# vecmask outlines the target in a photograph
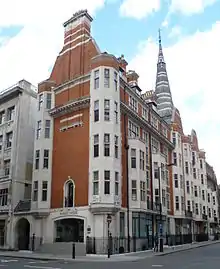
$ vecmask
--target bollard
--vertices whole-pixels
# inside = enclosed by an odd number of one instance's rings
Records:
[[[32,240],[32,251],[36,250],[35,249],[35,233],[33,233]]]
[[[72,246],[72,259],[75,259],[75,243],[73,243]]]

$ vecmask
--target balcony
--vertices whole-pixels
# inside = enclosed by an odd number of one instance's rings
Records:
[[[207,221],[208,217],[206,214],[202,214],[202,219]]]
[[[27,200],[20,200],[14,210],[16,213],[21,212],[29,212],[31,208],[31,200],[29,199]]]
[[[193,214],[192,211],[186,211],[185,214],[187,218],[193,218]]]

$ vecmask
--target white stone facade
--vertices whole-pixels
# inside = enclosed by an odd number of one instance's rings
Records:
[[[30,204],[31,195],[32,173],[33,160],[34,128],[35,130],[36,115],[37,89],[27,81],[23,80],[0,93],[0,142],[0,161],[1,165],[0,170],[0,186],[1,196],[0,201],[1,237],[1,245],[13,246],[14,233],[13,224],[15,222],[17,211],[20,207],[20,203],[27,200]]]

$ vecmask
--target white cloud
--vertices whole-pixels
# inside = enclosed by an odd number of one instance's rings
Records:
[[[219,69],[220,55],[219,46],[220,48],[220,22],[216,22],[208,32],[198,32],[190,36],[183,37],[176,43],[168,48],[164,48],[164,53],[173,97],[175,104],[179,109],[182,117],[185,133],[189,133],[193,127],[197,132],[200,147],[206,149],[208,161],[215,167],[220,180],[219,151],[220,153],[220,128],[219,105],[220,96],[219,83],[219,77],[220,73]],[[141,42],[138,53],[130,63],[129,68],[135,69],[140,74],[140,85],[142,89],[149,90],[154,88],[156,72],[156,62],[158,49],[158,45],[150,39],[145,42]]]
[[[160,8],[160,0],[124,0],[121,6],[120,7],[120,12],[122,16],[135,18],[136,19],[141,19],[154,12],[158,11]]]
[[[176,37],[180,35],[181,33],[181,27],[177,25],[178,26],[174,26],[171,30],[168,36],[170,38]]]
[[[190,15],[194,13],[202,13],[206,7],[210,6],[219,0],[172,0],[171,2],[170,11],[173,12],[180,12],[184,14],[185,15]]]
[[[167,17],[162,23],[162,27],[167,28],[169,24]]]
[[[103,7],[105,0],[83,0],[79,1],[73,0],[67,0],[63,1],[59,0],[40,0],[36,1],[26,0],[8,0],[1,3],[0,14],[0,31],[2,27],[17,26],[21,26],[23,27],[19,34],[9,40],[1,39],[0,50],[0,72],[1,76],[0,85],[0,90],[11,85],[24,78],[37,85],[39,81],[46,79],[49,74],[48,70],[51,65],[55,61],[57,54],[62,47],[63,41],[63,22],[70,18],[72,14],[80,9],[87,8],[92,16],[98,9]]]

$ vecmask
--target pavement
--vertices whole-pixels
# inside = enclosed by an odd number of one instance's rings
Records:
[[[145,258],[133,261],[117,261],[113,263],[107,262],[102,261],[89,263],[76,260],[73,264],[71,261],[57,260],[48,260],[48,261],[28,259],[24,258],[7,258],[2,255],[0,259],[0,267],[7,269],[63,269],[86,269],[84,268],[93,269],[112,269],[112,265],[116,269],[133,269],[134,267],[137,269],[150,269],[155,267],[165,269],[205,269],[209,268],[214,269],[220,269],[220,244],[216,243],[205,246],[192,249],[188,248],[180,252],[176,252],[171,255],[158,256],[154,255],[150,257],[145,257]]]
[[[106,255],[89,255],[80,257],[76,257],[74,260],[70,257],[66,255],[67,256],[56,256],[48,254],[26,251],[0,251],[0,257],[14,258],[20,258],[36,260],[49,261],[55,261],[78,262],[90,262],[88,263],[95,262],[130,262],[139,260],[149,258],[156,256],[161,256],[170,255],[179,252],[186,251],[190,249],[198,248],[214,244],[219,244],[220,240],[218,241],[207,241],[198,243],[186,244],[178,246],[170,247],[164,246],[164,252],[161,253],[159,252],[156,253],[151,250],[137,252],[120,254],[116,254],[111,256],[109,260]]]
[[[91,254],[86,256],[78,257],[73,259],[69,256],[57,256],[49,254],[46,254],[28,251],[0,251],[0,258],[15,259],[27,259],[44,261],[48,262],[49,261],[53,262],[55,261],[72,263],[70,262],[90,262],[88,263],[95,262],[130,262],[137,261],[142,259],[151,258],[157,256],[162,256],[171,255],[180,252],[187,251],[192,249],[199,248],[206,246],[218,244],[220,245],[220,240],[216,241],[208,241],[197,243],[186,244],[178,246],[169,247],[164,245],[164,252],[153,252],[153,250],[149,250],[137,252],[120,254],[116,254],[111,256],[109,260],[106,255],[93,255]]]

